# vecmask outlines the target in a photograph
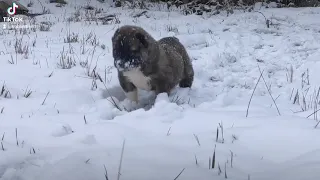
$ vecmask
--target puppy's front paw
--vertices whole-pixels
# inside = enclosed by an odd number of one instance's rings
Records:
[[[138,103],[138,93],[136,89],[134,90],[129,92],[125,92],[126,97],[130,100],[134,102]]]
[[[134,110],[134,108],[135,110],[138,104],[138,94],[136,88],[135,90],[127,92],[125,92],[126,97],[127,97],[122,103],[125,109],[125,110],[130,111]]]
[[[132,101],[129,99],[124,99],[126,100],[122,101],[122,104],[125,110],[128,111],[136,110],[138,107],[138,103],[134,101]]]

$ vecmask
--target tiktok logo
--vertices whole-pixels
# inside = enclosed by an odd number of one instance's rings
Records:
[[[7,10],[8,14],[10,15],[14,15],[16,13],[16,9],[20,7],[15,3],[14,2],[11,8],[10,6]]]

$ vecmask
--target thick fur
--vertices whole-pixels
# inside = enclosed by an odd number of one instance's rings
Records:
[[[125,25],[116,30],[112,38],[114,64],[118,71],[118,77],[120,84],[126,95],[130,100],[138,102],[137,88],[149,91],[155,91],[157,94],[165,92],[169,94],[172,89],[177,85],[186,88],[192,86],[194,75],[194,71],[188,54],[184,46],[180,43],[178,38],[172,37],[166,37],[157,41],[148,33],[142,28],[137,26]]]

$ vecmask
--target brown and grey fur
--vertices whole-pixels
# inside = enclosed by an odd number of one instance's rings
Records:
[[[194,72],[189,56],[184,46],[180,43],[178,38],[172,37],[167,37],[163,38],[158,41],[156,40],[142,28],[137,26],[126,25],[117,29],[112,38],[114,64],[118,71],[118,77],[120,84],[126,95],[130,100],[138,102],[137,88],[149,91],[155,91],[156,95],[165,92],[169,94],[172,89],[177,85],[184,88],[191,87],[193,82]]]

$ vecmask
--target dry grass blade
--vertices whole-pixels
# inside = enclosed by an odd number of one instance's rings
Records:
[[[221,134],[222,138],[221,143],[224,143],[224,128],[222,122],[218,124],[220,125],[219,126],[221,130]]]
[[[142,12],[132,16],[134,18],[136,18],[141,16],[147,13],[149,11],[142,11]]]
[[[120,180],[121,170],[122,164],[123,156],[125,145],[125,139],[123,142],[121,154],[120,161],[119,165],[118,172],[117,180]]]
[[[54,72],[53,70],[48,76],[48,77],[52,77],[52,76]]]
[[[281,95],[280,93],[275,99],[276,102],[277,100]],[[269,106],[272,107],[274,105],[272,104]]]
[[[295,97],[294,96],[293,104],[300,104],[299,98],[300,100],[299,95],[299,90],[297,89]]]
[[[214,169],[215,168],[216,156],[216,146],[215,144],[214,153],[213,154],[211,168]]]
[[[171,134],[170,130],[171,132],[171,127],[170,127],[167,132],[167,136],[169,136]]]
[[[266,82],[263,76],[263,72],[261,70],[259,64],[258,67],[259,71],[261,74],[261,76],[267,89],[270,96],[272,100],[275,105],[279,115],[281,116],[279,109],[275,101],[275,100],[272,95],[269,87],[268,87]]]
[[[183,98],[177,95],[175,95],[171,101],[172,102],[178,104],[179,104],[182,99]]]
[[[193,134],[199,146],[201,146],[198,136],[195,134]]]
[[[49,90],[48,92],[45,97],[45,98],[42,103],[41,105],[45,105],[44,104],[50,92]]]
[[[15,64],[14,60],[12,55],[11,54],[11,59],[9,60],[8,61],[9,64]]]
[[[234,155],[232,151],[230,149],[231,155],[231,168],[233,168],[233,159]]]
[[[90,159],[88,159],[84,162],[87,164],[89,163]]]
[[[185,169],[184,167],[180,172],[174,179],[175,180],[177,180],[181,174],[182,174]]]
[[[286,67],[287,73],[286,72],[287,82],[292,83],[293,81],[293,67],[291,64],[290,69],[290,70],[287,68]]]
[[[15,130],[16,138],[16,142],[17,146],[19,146],[18,137],[17,127]]]
[[[194,155],[195,159],[195,162],[198,167],[198,160],[196,154]]]
[[[219,176],[222,172],[219,162],[218,164],[218,174]]]
[[[5,85],[5,81],[2,86],[0,96],[2,96],[6,90]]]
[[[28,89],[28,86],[25,90],[23,97],[24,96],[26,98],[30,97],[30,95],[34,92],[30,89]]]
[[[105,180],[109,180],[108,177],[107,169],[105,165],[104,164],[105,176]]]
[[[219,136],[219,128],[217,126],[216,138],[216,142],[218,142]]]
[[[263,13],[258,11],[253,11],[259,13],[265,18],[267,28],[271,27],[270,26],[270,20],[266,18],[266,17]]]
[[[227,163],[225,163],[225,179],[227,179],[228,178],[227,173]]]
[[[4,95],[5,98],[11,98],[11,94],[10,91],[6,90],[5,94]]]
[[[320,122],[320,121],[318,121],[314,128],[317,128]]]
[[[111,99],[110,101],[108,98],[108,101],[114,105],[118,110],[122,111],[122,110],[115,101],[113,97],[111,95],[105,83],[106,82],[101,83],[103,84],[108,94]]]
[[[84,114],[84,121],[86,125],[87,123],[86,116]]]
[[[232,142],[233,144],[235,140],[238,140],[238,137],[237,136],[233,134],[232,137]]]
[[[264,69],[260,74],[260,75],[256,84],[253,91],[249,101],[246,113],[246,117],[248,117],[249,110],[250,106],[253,96],[258,84],[259,83],[264,71]]]
[[[306,117],[308,118],[313,115],[319,111],[320,111],[320,109],[317,110],[313,112],[313,113]]]
[[[293,87],[290,97],[290,101],[291,100],[293,95],[294,89]]]

